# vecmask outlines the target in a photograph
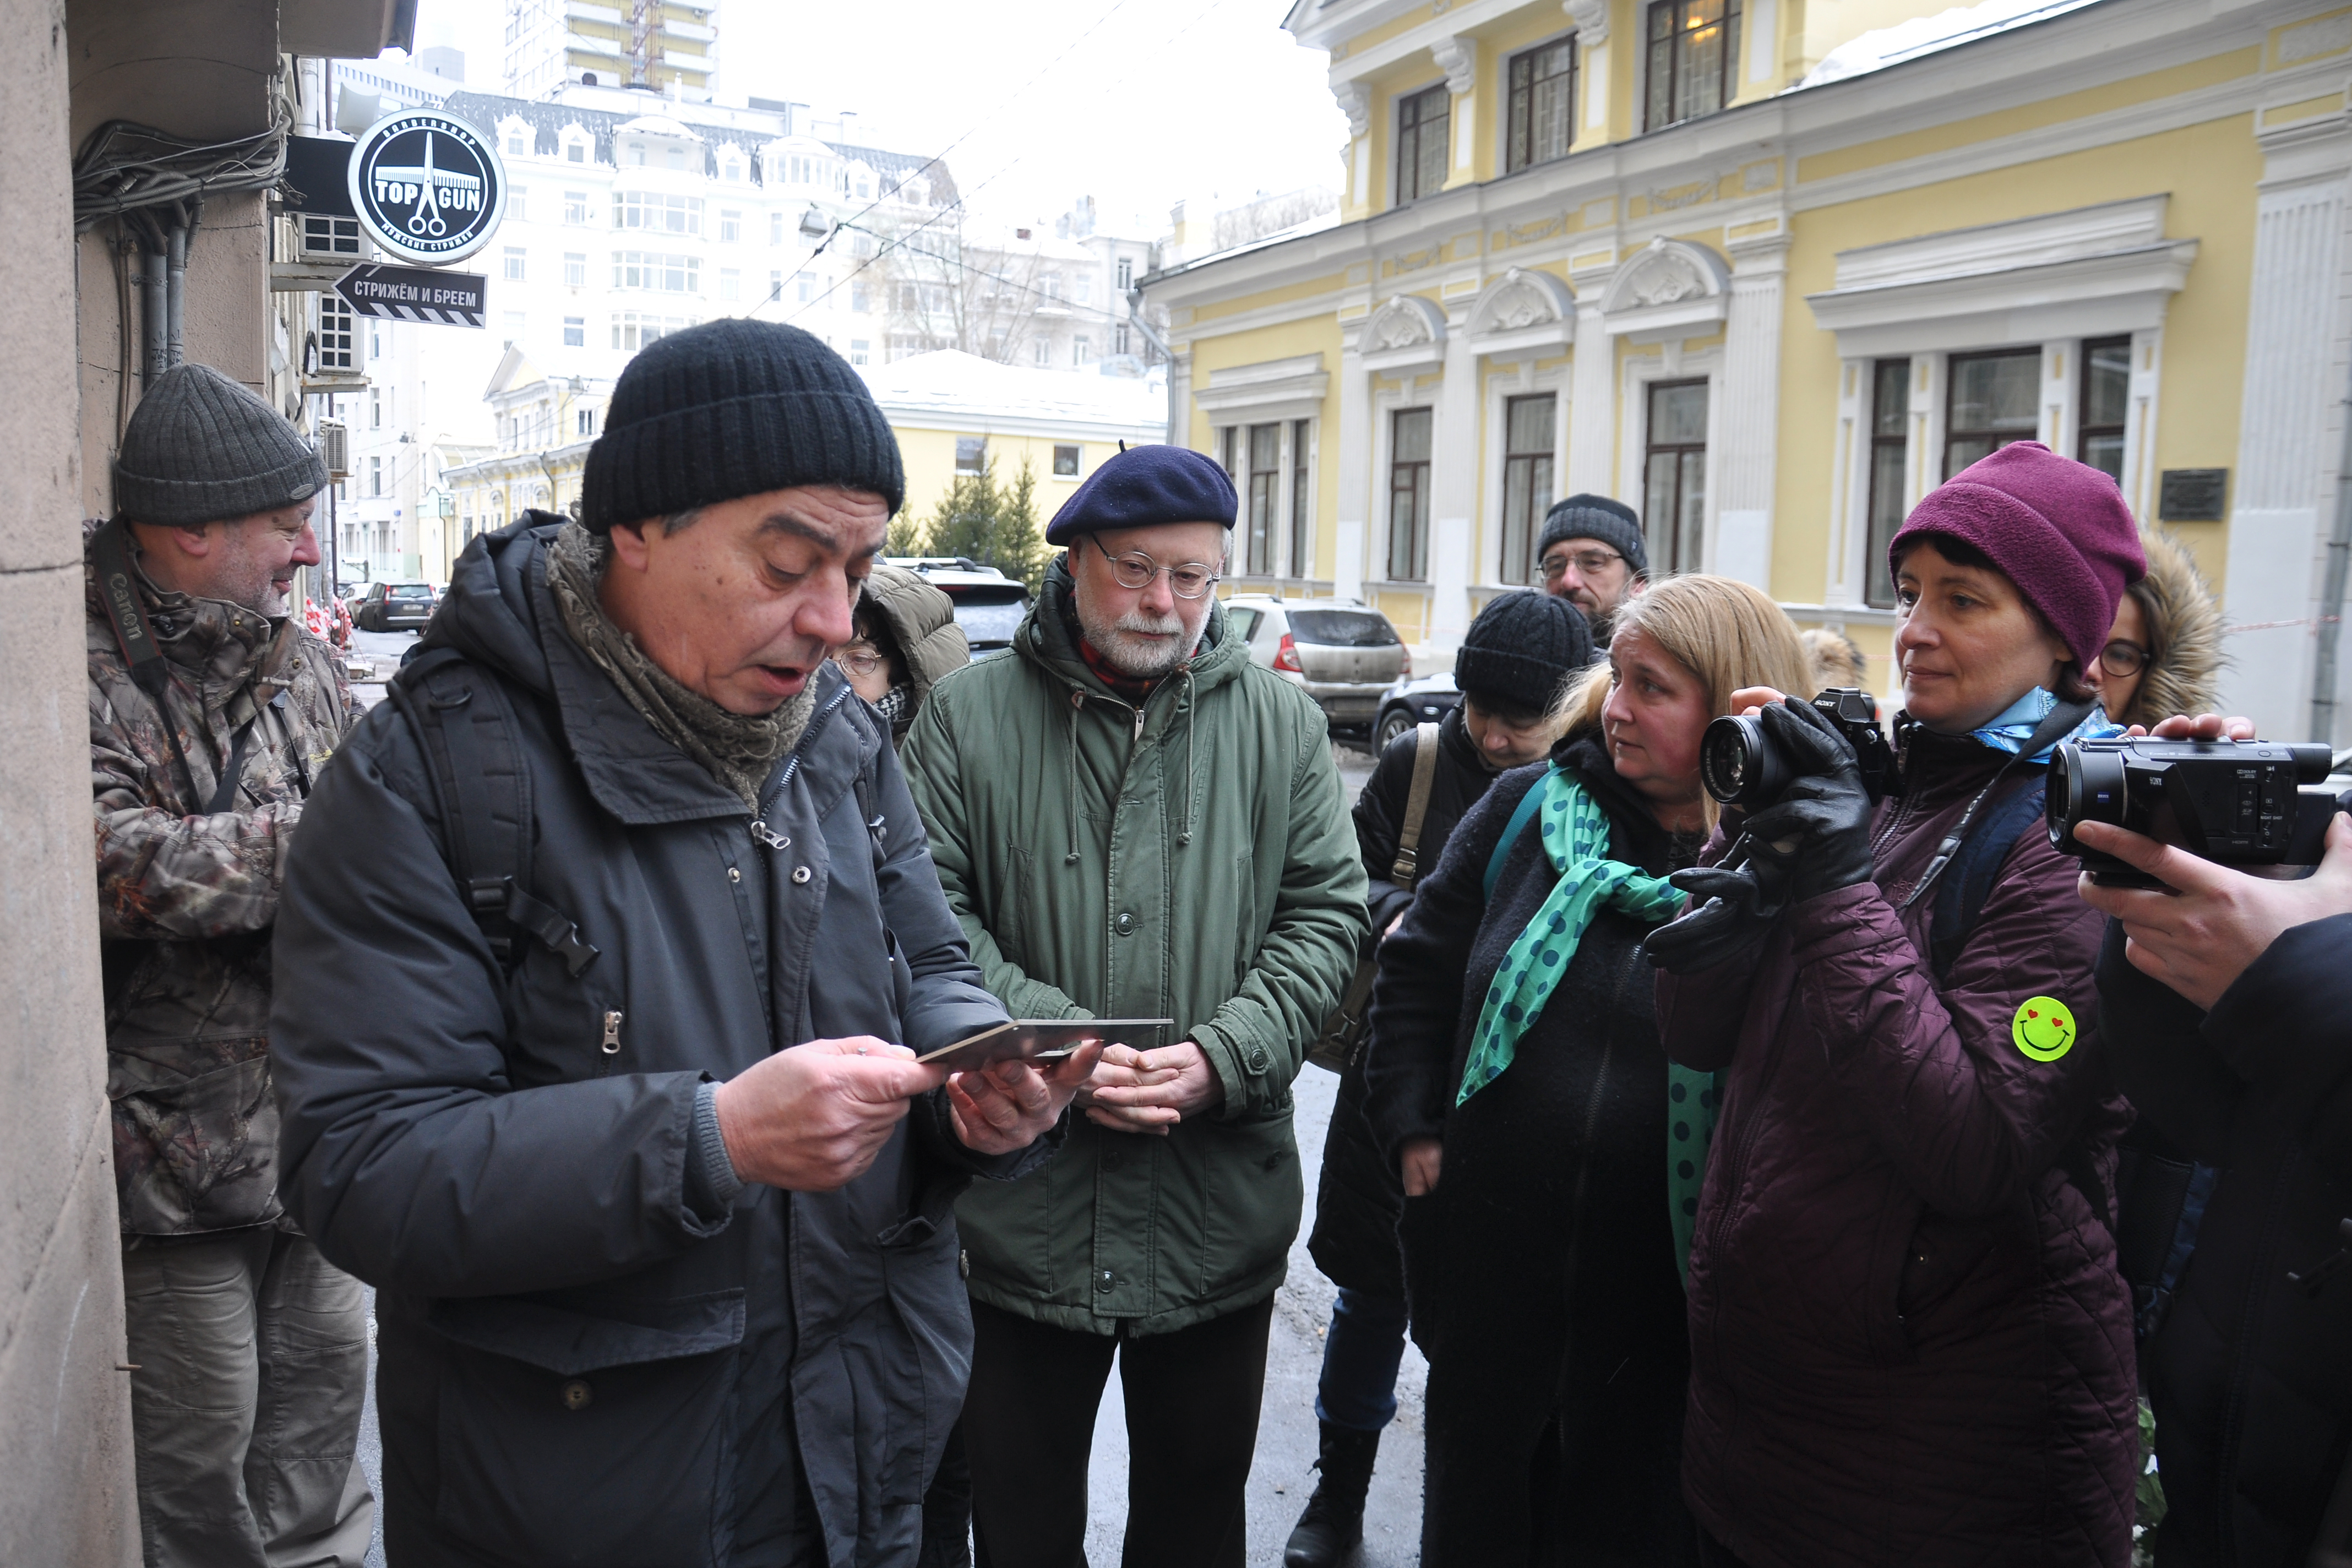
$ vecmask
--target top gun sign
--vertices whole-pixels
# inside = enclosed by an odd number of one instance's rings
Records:
[[[485,245],[501,222],[508,182],[493,142],[463,121],[434,110],[396,111],[371,126],[352,147],[347,176],[352,206],[372,240],[390,256],[426,266],[442,266],[462,259]]]

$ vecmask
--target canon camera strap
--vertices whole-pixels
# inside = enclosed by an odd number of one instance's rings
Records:
[[[127,527],[119,517],[103,523],[91,539],[90,553],[108,618],[133,683],[146,695],[156,709],[177,763],[187,782],[193,803],[197,784],[165,700],[170,677],[141,599],[130,554]]]

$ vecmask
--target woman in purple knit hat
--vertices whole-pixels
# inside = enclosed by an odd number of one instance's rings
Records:
[[[2045,762],[2058,739],[2112,732],[2083,681],[2144,558],[2135,521],[2107,476],[2027,441],[1979,460],[1922,500],[1890,545],[1903,692],[1895,774],[1876,801],[1849,747],[1807,706],[1753,692],[1766,731],[1796,763],[1797,783],[1744,821],[1729,811],[1708,859],[1747,831],[1746,863],[1677,874],[1699,907],[1652,938],[1662,1042],[1674,1059],[1718,1075],[1721,1104],[1687,1277],[1693,1359],[1683,1479],[1709,1563],[1765,1568],[2000,1563],[2004,1568],[2123,1568],[2129,1562],[2137,1450],[2131,1314],[2110,1236],[2115,1143],[2130,1113],[2108,1084],[2092,978],[2102,921],[2074,896],[2077,865],[2051,847],[2037,810]]]

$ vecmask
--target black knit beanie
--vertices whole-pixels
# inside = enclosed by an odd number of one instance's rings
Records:
[[[1627,560],[1636,578],[1648,576],[1645,540],[1635,510],[1614,499],[1590,494],[1576,494],[1555,503],[1546,514],[1536,550],[1537,559],[1555,542],[1569,539],[1591,538],[1612,546]]]
[[[583,481],[581,521],[595,533],[729,500],[803,485],[828,485],[876,492],[897,512],[904,499],[904,476],[896,437],[861,376],[836,353],[804,330],[730,317],[665,336],[633,357],[615,384],[602,434],[589,451]]]
[[[328,476],[321,458],[283,416],[248,388],[211,366],[191,362],[169,369],[150,386],[133,411],[112,466],[114,510],[133,522],[187,528],[280,509],[311,497],[325,486]]]
[[[1595,651],[1591,631],[1581,613],[1567,598],[1521,589],[1491,600],[1475,619],[1456,654],[1454,677],[1456,688],[1466,695],[1512,710],[1539,712],[1549,709],[1565,681],[1594,662]]]

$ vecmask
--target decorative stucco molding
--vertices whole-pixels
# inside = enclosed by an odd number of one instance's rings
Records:
[[[1608,42],[1609,13],[1607,0],[1562,0],[1562,10],[1575,25],[1580,48],[1599,48]]]
[[[1361,82],[1352,80],[1337,84],[1332,89],[1339,107],[1348,118],[1351,137],[1361,138],[1369,132],[1371,94],[1370,89]]]
[[[1391,297],[1366,320],[1360,340],[1363,363],[1367,370],[1384,373],[1438,367],[1444,362],[1446,330],[1444,313],[1436,304],[1417,295],[1401,294]]]
[[[1456,96],[1469,92],[1475,83],[1476,47],[1475,40],[1456,36],[1448,36],[1437,39],[1432,46],[1431,52],[1435,62],[1444,73],[1449,92]]]
[[[1620,266],[1602,296],[1601,307],[1609,333],[1640,342],[1674,342],[1718,331],[1727,314],[1729,269],[1721,256],[1708,247],[1658,237]]]
[[[1564,353],[1573,338],[1577,302],[1568,286],[1550,273],[1513,268],[1491,281],[1473,302],[1464,318],[1462,329],[1479,353],[1489,355],[1550,349]]]

